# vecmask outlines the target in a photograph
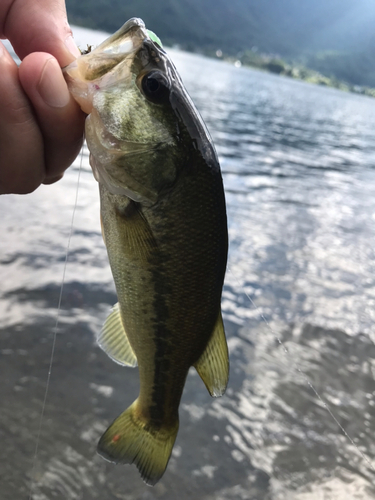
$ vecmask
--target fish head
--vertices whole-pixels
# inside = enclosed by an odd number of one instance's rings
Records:
[[[214,167],[218,165],[216,154],[208,132],[185,88],[175,67],[156,36],[146,29],[142,20],[133,17],[115,33],[92,51],[81,56],[63,70],[70,91],[84,112],[88,114],[86,121],[86,139],[91,154],[90,161],[96,180],[104,185],[113,194],[124,195],[136,201],[151,204],[156,202],[160,195],[172,187],[187,162],[197,154]]]

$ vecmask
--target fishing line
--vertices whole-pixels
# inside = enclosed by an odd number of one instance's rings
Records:
[[[369,458],[360,450],[359,446],[355,443],[353,439],[348,433],[339,421],[328,405],[320,395],[304,372],[296,365],[296,370],[304,381],[310,388],[334,421],[348,440],[355,448],[364,461],[368,464],[371,469],[375,472],[375,467]],[[289,351],[282,341],[280,337],[276,334],[267,320],[263,314],[253,300],[249,294],[245,290],[243,292],[249,300],[252,305],[266,325],[283,350],[286,355],[290,355]],[[242,288],[241,284],[230,268],[228,266],[228,270],[240,286]]]
[[[32,500],[33,491],[36,483],[35,478],[35,471],[42,426],[44,417],[47,397],[49,389],[54,355],[56,346],[57,332],[59,324],[60,315],[62,298],[69,252],[71,239],[73,231],[74,220],[78,199],[78,195],[81,171],[82,168],[84,145],[82,145],[78,175],[74,206],[71,221],[67,245],[65,255],[65,259],[58,303],[56,319],[55,325],[53,331],[53,339],[50,359],[45,392],[39,423],[36,445],[34,454],[30,488],[29,493],[28,500]]]

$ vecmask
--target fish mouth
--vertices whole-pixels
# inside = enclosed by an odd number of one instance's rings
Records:
[[[93,97],[98,90],[115,85],[119,85],[119,81],[124,86],[131,85],[132,79],[131,67],[135,56],[145,42],[153,44],[156,51],[160,49],[153,35],[148,32],[143,21],[138,18],[131,18],[120,29],[89,53],[82,55],[69,65],[63,68],[63,73],[71,93],[86,114],[90,114],[93,107]]]

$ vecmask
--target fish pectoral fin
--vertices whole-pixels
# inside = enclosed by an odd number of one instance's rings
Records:
[[[227,386],[229,375],[229,361],[228,350],[221,313],[220,312],[210,339],[205,350],[199,359],[194,365],[198,373],[205,384],[209,392],[212,397],[218,397],[223,395]]]
[[[106,352],[106,354],[119,364],[133,367],[137,366],[137,358],[130,344],[122,322],[122,320],[118,302],[112,309],[111,313],[106,320],[102,329],[97,338],[98,345]]]
[[[120,226],[122,247],[121,250],[123,257],[132,261],[147,262],[150,257],[154,257],[158,252],[157,244],[154,237],[148,221],[141,212],[138,204],[129,199],[129,203],[125,207],[115,208],[115,212],[119,228]]]

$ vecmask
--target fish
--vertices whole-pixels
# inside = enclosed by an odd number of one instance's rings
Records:
[[[97,339],[101,348],[118,364],[139,367],[140,386],[139,397],[108,428],[98,442],[98,453],[108,461],[127,464],[134,463],[146,484],[155,485],[165,472],[179,428],[179,406],[188,372],[194,366],[212,397],[219,397],[226,391],[229,374],[229,358],[221,310],[221,297],[227,262],[228,236],[224,189],[218,158],[207,128],[186,90],[176,69],[158,37],[146,28],[141,19],[132,18],[100,45],[77,59],[63,70],[70,91],[86,114],[85,133],[94,177],[99,182],[101,227],[118,298]]]

